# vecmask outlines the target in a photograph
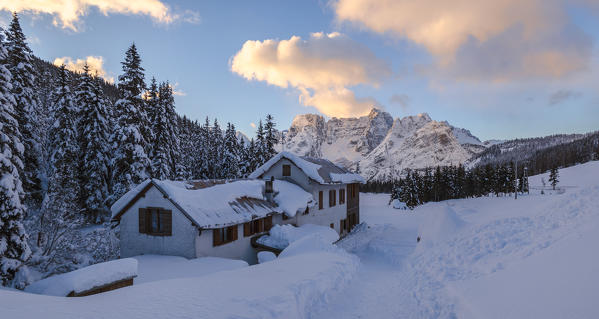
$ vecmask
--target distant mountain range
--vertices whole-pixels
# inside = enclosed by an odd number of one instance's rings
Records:
[[[405,168],[420,169],[426,167],[463,164],[470,167],[480,164],[512,158],[516,159],[524,153],[574,141],[586,136],[582,134],[556,135],[541,138],[504,141],[498,140],[482,141],[465,128],[454,127],[446,121],[434,121],[426,113],[394,119],[389,113],[373,108],[368,115],[357,118],[332,118],[327,121],[323,116],[314,114],[303,114],[295,117],[289,129],[284,132],[284,142],[278,145],[279,150],[284,149],[302,156],[323,157],[361,174],[368,180],[385,180],[401,174]]]

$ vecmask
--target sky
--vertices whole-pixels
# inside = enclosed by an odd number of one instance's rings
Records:
[[[46,60],[77,70],[86,62],[107,79],[117,81],[126,49],[134,41],[140,53],[148,81],[152,76],[175,85],[177,111],[193,119],[216,118],[222,123],[229,122],[248,135],[253,135],[256,123],[267,114],[273,115],[280,129],[286,129],[297,114],[317,113],[328,117],[352,117],[366,115],[373,106],[383,109],[396,118],[426,112],[435,120],[466,128],[482,140],[541,136],[560,133],[583,133],[599,129],[599,54],[595,44],[599,36],[599,0],[454,0],[343,0],[285,1],[277,0],[244,1],[88,0],[0,0],[0,25],[8,25],[11,11],[19,11],[22,25],[34,54]]]

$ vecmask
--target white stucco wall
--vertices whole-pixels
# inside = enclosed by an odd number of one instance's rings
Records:
[[[238,240],[217,246],[213,246],[213,230],[202,230],[201,235],[197,237],[195,242],[196,256],[198,257],[209,256],[236,259],[241,259],[251,264],[257,264],[257,254],[255,249],[251,245],[251,238],[259,234],[255,234],[248,237],[244,237],[243,230],[243,224],[237,225]]]
[[[346,184],[339,184],[337,185],[314,185],[312,192],[313,197],[318,201],[319,195],[319,191],[323,191],[323,209],[319,210],[317,204],[315,207],[311,208],[309,214],[305,215],[301,214],[297,215],[297,225],[300,226],[304,224],[315,224],[324,226],[328,226],[332,223],[334,224],[334,228],[339,234],[341,230],[340,225],[340,219],[346,219],[347,215],[347,208],[346,203],[343,204],[339,204],[339,190],[346,189]],[[332,189],[336,190],[335,194],[336,198],[336,205],[332,207],[329,207],[329,190]],[[346,201],[347,203],[347,191],[346,193]]]
[[[121,216],[120,226],[120,241],[121,257],[129,257],[144,254],[152,254],[182,256],[188,258],[192,258],[196,257],[195,242],[198,232],[196,228],[168,199],[164,198],[163,194],[153,186],[150,190]],[[145,208],[147,207],[161,207],[172,211],[172,236],[153,236],[139,233],[139,208]]]
[[[323,191],[323,209],[319,210],[317,205],[309,211],[311,212],[307,215],[298,214],[295,218],[289,219],[284,221],[280,219],[273,219],[273,224],[295,224],[298,226],[305,224],[315,224],[325,226],[329,226],[332,222],[336,231],[340,234],[340,220],[347,218],[347,209],[346,204],[339,204],[339,189],[348,189],[346,184],[322,185],[310,179],[304,174],[302,170],[286,158],[283,158],[272,166],[268,171],[263,174],[262,178],[266,180],[272,176],[276,179],[285,180],[296,184],[312,194],[314,199],[318,202],[319,196],[319,191]],[[329,190],[336,189],[336,206],[329,208]],[[282,165],[291,165],[291,177],[282,176]],[[347,203],[347,190],[346,191],[346,201]]]

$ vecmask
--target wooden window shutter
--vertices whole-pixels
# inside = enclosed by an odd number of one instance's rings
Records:
[[[252,235],[251,232],[251,225],[250,223],[252,222],[247,222],[245,223],[244,224],[244,237],[247,237]]]
[[[146,229],[147,224],[146,220],[148,216],[147,215],[147,209],[145,208],[139,208],[139,233],[147,233],[147,227]]]
[[[213,234],[213,246],[217,246],[221,245],[221,238],[220,231],[221,233],[222,229],[214,229],[212,230]]]
[[[323,209],[323,191],[319,191],[319,209]]]
[[[265,231],[270,231],[270,230],[272,227],[272,215],[267,217],[266,217],[264,222],[265,224]]]
[[[165,210],[161,209],[159,212],[160,223],[161,229],[161,234],[165,235],[166,236],[172,236],[172,211],[170,210]]]
[[[232,233],[231,240],[234,241],[238,239],[238,225],[233,225],[235,226],[230,226],[231,231]]]
[[[282,168],[282,176],[291,176],[291,166],[289,165],[283,165]]]

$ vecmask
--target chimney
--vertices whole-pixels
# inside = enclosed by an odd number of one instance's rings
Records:
[[[273,202],[273,195],[274,191],[273,187],[274,177],[271,176],[270,180],[266,180],[265,183],[265,196],[268,202]]]

